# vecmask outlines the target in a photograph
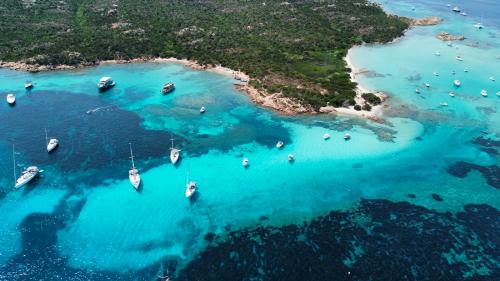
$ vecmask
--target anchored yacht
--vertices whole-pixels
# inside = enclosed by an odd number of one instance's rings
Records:
[[[162,87],[161,91],[163,95],[164,93],[164,95],[172,92],[175,88],[175,86],[173,82],[170,82],[166,84]]]
[[[173,144],[174,139],[172,137],[171,140],[170,157],[171,163],[175,165],[177,163],[180,156],[180,150],[176,148],[174,148],[174,142]]]
[[[288,161],[293,162],[294,160],[294,155],[292,154],[288,154]]]
[[[204,106],[202,106],[199,111],[201,113],[205,113],[206,109]]]
[[[133,187],[138,191],[141,181],[140,175],[138,170],[135,166],[133,153],[132,152],[132,148],[131,143],[129,143],[130,151],[130,155],[132,166],[130,170],[129,171],[129,179]]]
[[[459,7],[457,6],[456,6],[451,10],[454,12],[459,13],[461,11]]]
[[[276,148],[281,149],[284,145],[283,141],[278,141],[276,145]]]
[[[246,158],[244,158],[242,162],[243,167],[248,167],[249,165],[249,160]]]
[[[349,140],[351,138],[350,134],[346,133],[345,133],[343,138],[345,139],[343,140]]]
[[[30,182],[32,180],[37,176],[39,172],[41,172],[37,166],[31,166],[27,168],[23,171],[19,177],[16,176],[16,169],[15,156],[14,145],[13,148],[13,164],[14,170],[15,188],[19,188]]]
[[[59,141],[57,139],[53,138],[49,139],[47,134],[47,130],[45,128],[45,136],[47,145],[47,149],[48,153],[49,153],[55,149],[58,145]]]
[[[481,94],[483,97],[487,97],[488,96],[487,91],[483,89],[481,92]]]
[[[13,105],[15,104],[16,100],[16,99],[15,95],[11,93],[12,94],[8,94],[6,97],[6,100],[8,104]]]
[[[104,91],[116,85],[116,84],[112,78],[110,77],[102,77],[98,83],[97,85],[100,91]]]
[[[460,80],[454,80],[453,84],[457,87],[460,87],[461,85],[461,84]]]
[[[189,181],[186,185],[186,190],[185,192],[186,198],[191,198],[196,191],[197,183],[194,181]]]
[[[324,133],[323,138],[324,140],[328,140],[330,137],[331,136],[327,133]]]

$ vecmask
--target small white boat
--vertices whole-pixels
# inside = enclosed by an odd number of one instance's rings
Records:
[[[242,162],[243,167],[248,167],[249,165],[249,160],[246,158],[244,158]]]
[[[488,96],[487,91],[483,89],[481,92],[481,94],[483,97],[487,97]]]
[[[164,93],[164,95],[170,93],[174,90],[175,90],[175,86],[173,82],[170,82],[166,84],[162,87],[161,91],[163,95]]]
[[[423,84],[425,85],[425,87],[429,88],[430,86],[430,84],[428,83]]]
[[[458,6],[454,6],[456,7],[453,7],[452,11],[458,13],[461,11],[459,7]]]
[[[132,152],[132,148],[131,143],[129,143],[130,151],[130,155],[132,166],[130,170],[129,171],[129,180],[133,187],[138,191],[141,181],[140,175],[138,170],[135,166],[133,153]]]
[[[102,91],[104,91],[116,85],[116,84],[112,78],[110,77],[102,77],[99,81],[97,85],[99,90]]]
[[[439,73],[437,72],[433,72],[434,77],[435,76],[439,76]]]
[[[15,155],[14,144],[13,147],[13,164],[14,170],[15,188],[19,188],[28,183],[32,180],[37,176],[39,172],[41,172],[37,166],[31,166],[27,168],[23,171],[19,177],[16,176],[16,170],[17,168],[15,160]]]
[[[453,45],[451,42],[447,42],[447,46],[450,47],[454,46]]]
[[[455,97],[455,94],[452,92],[450,92],[449,95],[451,97]]]
[[[171,141],[170,156],[171,163],[175,165],[177,163],[180,156],[180,150],[176,148],[174,148],[174,144],[173,143],[174,139],[172,138],[171,137]]]
[[[433,54],[436,56],[440,56],[441,55],[439,51],[437,51]]]
[[[292,154],[288,154],[288,161],[293,162],[294,160],[294,155]]]
[[[26,184],[36,177],[40,171],[38,167],[36,166],[30,166],[24,170],[19,178],[18,177],[15,183],[15,188],[19,188]]]
[[[439,104],[442,106],[445,107],[449,106],[448,105],[448,103],[447,102],[443,102]]]
[[[55,149],[58,145],[59,141],[57,139],[53,138],[49,139],[47,134],[47,130],[45,128],[45,134],[47,146],[47,149],[48,153],[49,153]]]
[[[461,85],[461,84],[460,80],[456,79],[458,80],[454,80],[453,84],[457,87],[460,87]]]
[[[204,106],[202,106],[199,111],[201,113],[205,113],[206,109]]]
[[[460,56],[458,54],[455,58],[457,59],[455,60],[463,61],[463,58]]]
[[[24,86],[26,90],[27,89],[32,89],[34,86],[32,82],[31,81],[27,81]]]
[[[469,71],[466,67],[464,70],[464,72],[468,72]]]
[[[481,24],[483,23],[477,22],[478,23],[474,24],[474,27],[478,29],[482,29],[485,27]]]
[[[500,97],[500,92],[497,92],[496,95]]]
[[[416,88],[415,91],[418,95],[420,93],[420,89],[418,88]]]
[[[454,69],[452,72],[452,75],[455,75],[456,73],[456,71]]]
[[[350,134],[346,133],[345,133],[343,138],[345,139],[343,140],[349,140],[351,138]]]
[[[197,183],[193,181],[189,181],[186,185],[186,189],[185,194],[186,198],[191,198],[196,191]]]
[[[492,76],[488,78],[492,81],[495,81],[495,77]]]
[[[8,94],[6,97],[6,100],[8,104],[12,105],[15,104],[16,100],[15,95],[11,93],[12,94]]]
[[[461,12],[460,15],[465,16],[467,16],[467,13],[465,12]]]
[[[283,141],[278,141],[276,145],[276,148],[281,149],[284,145]]]
[[[324,133],[323,138],[324,140],[328,140],[330,137],[331,136],[327,133]]]

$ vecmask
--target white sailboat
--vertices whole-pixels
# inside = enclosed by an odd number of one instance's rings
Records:
[[[190,181],[189,178],[189,174],[188,172],[187,181],[185,195],[188,199],[192,197],[196,191],[197,183],[194,181]]]
[[[284,142],[282,141],[278,141],[276,145],[276,148],[280,149],[283,148],[284,144]]]
[[[460,87],[461,85],[461,84],[460,80],[456,79],[458,80],[454,80],[453,84],[457,87]]]
[[[202,106],[199,111],[199,112],[203,114],[204,112],[205,114],[206,108],[203,106]]]
[[[129,143],[130,151],[130,155],[132,166],[130,170],[129,171],[129,179],[133,187],[138,191],[141,181],[140,175],[138,170],[135,166],[133,153],[132,152],[132,148],[131,143]]]
[[[243,167],[248,167],[249,165],[249,160],[246,158],[244,158],[242,162]]]
[[[13,146],[13,164],[14,172],[15,188],[19,188],[23,186],[29,182],[37,176],[39,172],[41,172],[37,166],[30,166],[23,171],[19,177],[16,176],[16,170],[15,155],[14,144]]]
[[[481,92],[481,94],[483,97],[487,97],[488,96],[487,91],[483,89]]]
[[[59,141],[57,139],[53,138],[49,139],[48,137],[46,127],[45,130],[45,135],[47,147],[48,154],[49,153],[55,149],[58,145]]]
[[[15,104],[16,100],[15,95],[11,93],[12,94],[8,94],[6,97],[6,100],[8,104],[12,105]]]
[[[180,156],[180,150],[176,148],[174,148],[174,144],[173,143],[174,139],[172,137],[171,140],[170,157],[171,163],[175,165],[177,163]]]

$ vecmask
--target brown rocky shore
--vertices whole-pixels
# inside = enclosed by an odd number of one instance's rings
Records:
[[[444,21],[443,20],[443,19],[439,17],[435,16],[432,16],[428,17],[420,19],[411,19],[410,21],[410,25],[413,26],[427,26],[436,25]]]

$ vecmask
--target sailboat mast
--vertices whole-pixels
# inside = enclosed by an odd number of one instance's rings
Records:
[[[13,149],[13,166],[14,180],[15,185],[17,181],[16,170],[15,155],[14,144],[12,145]]]
[[[45,132],[46,144],[48,145],[49,142],[48,139],[47,129],[45,127]]]
[[[135,169],[134,158],[133,156],[131,143],[129,143],[130,151],[131,156],[130,156],[132,163],[132,168]]]
[[[171,138],[171,149],[175,148],[174,147],[173,142],[174,140],[172,135]]]

